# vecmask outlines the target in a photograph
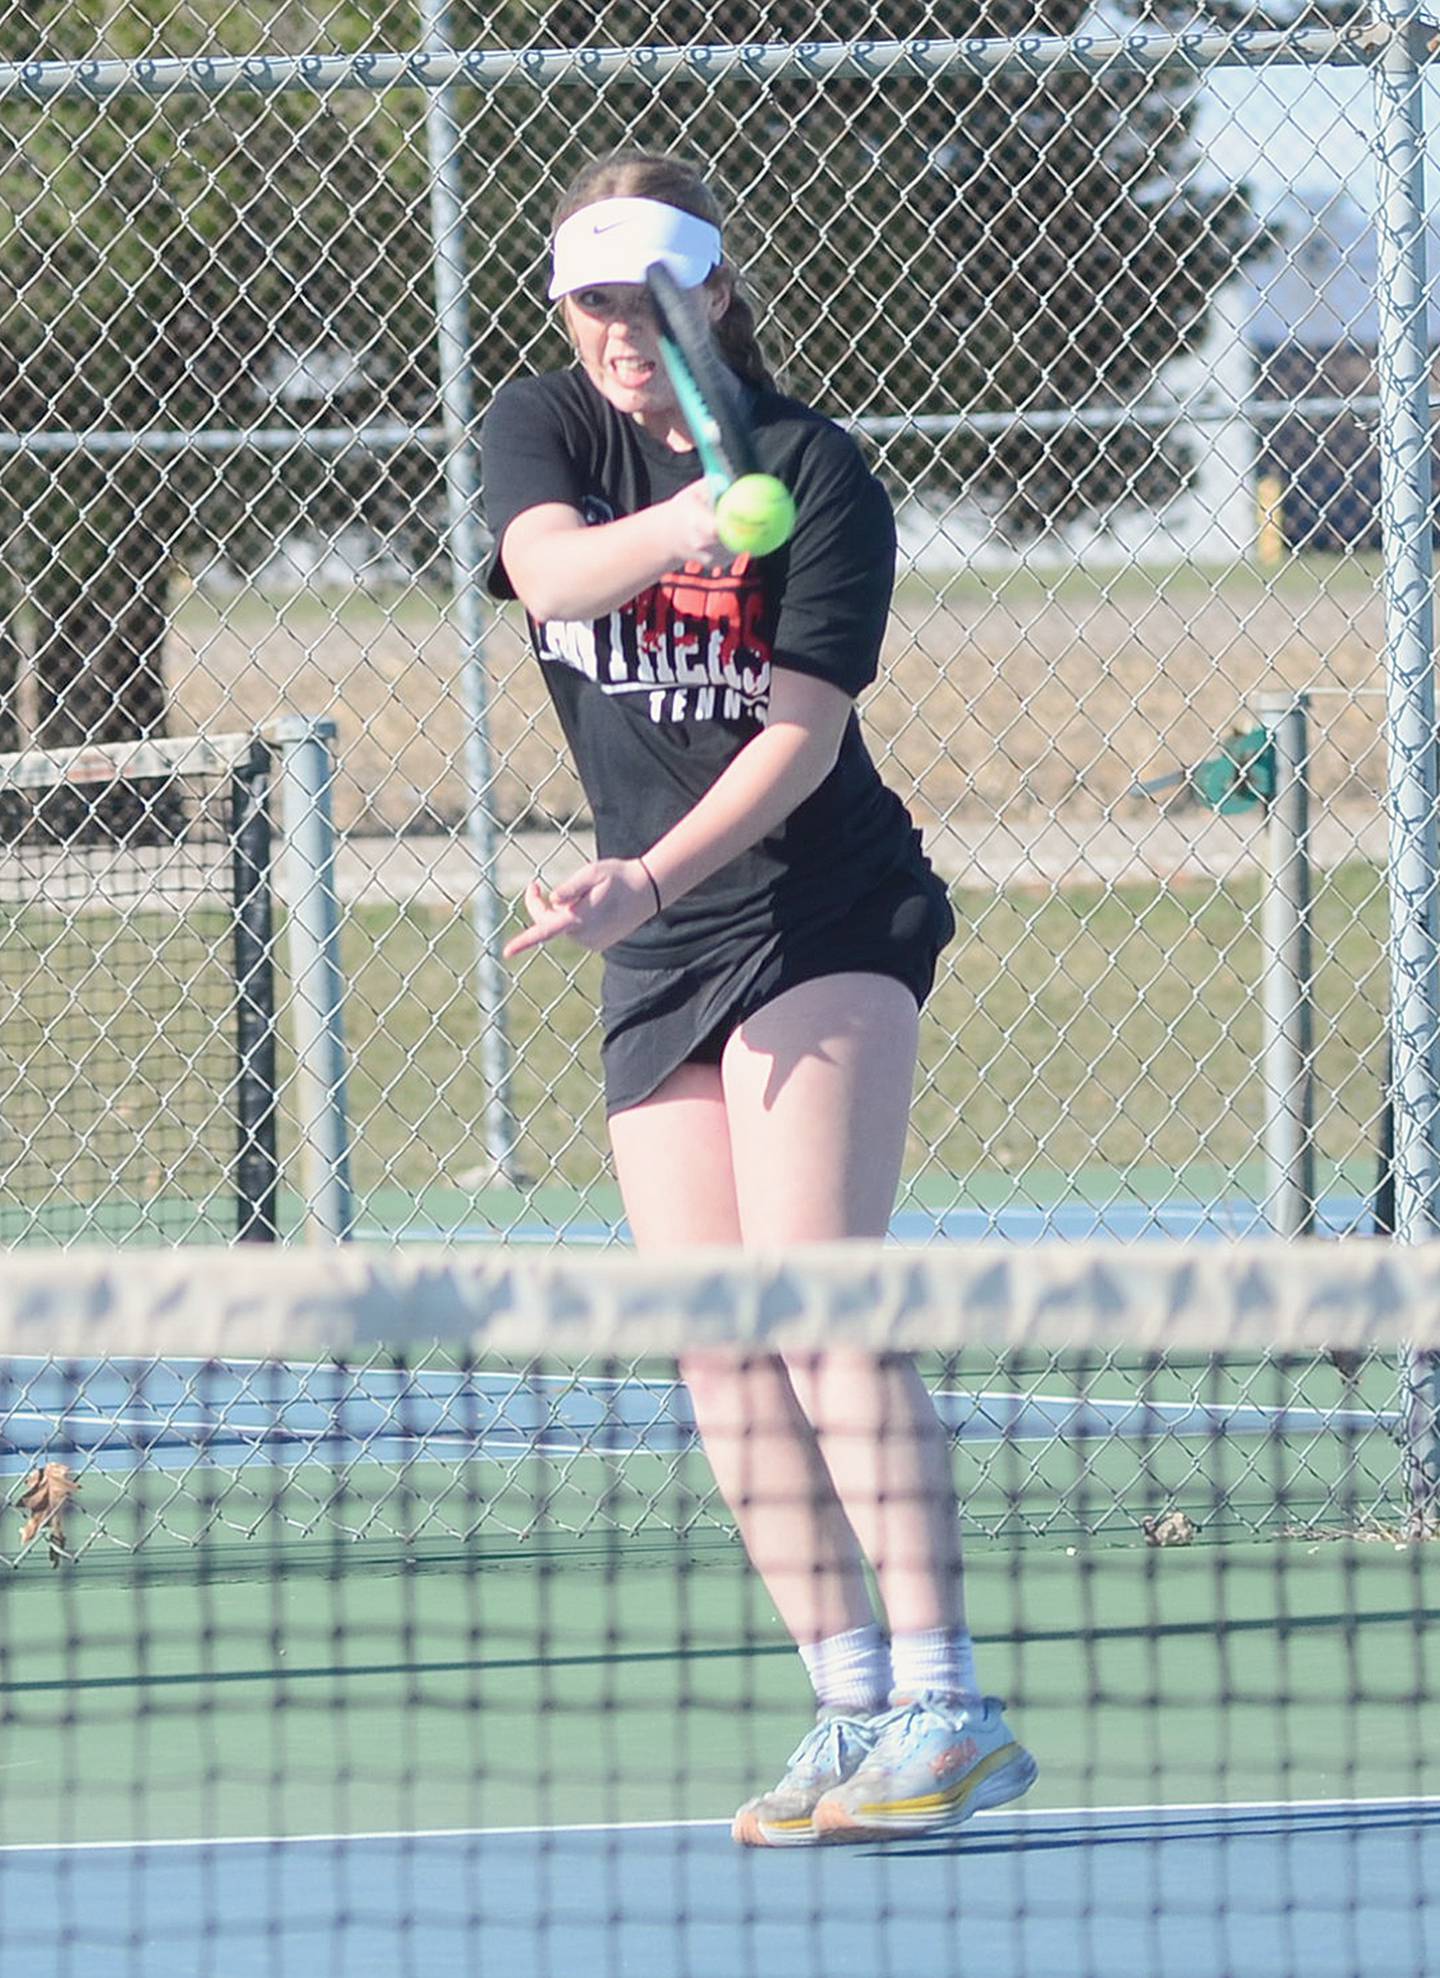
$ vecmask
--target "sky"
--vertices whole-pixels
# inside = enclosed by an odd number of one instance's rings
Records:
[[[1254,187],[1257,209],[1264,215],[1280,203],[1288,186],[1322,188],[1342,184],[1367,211],[1374,201],[1374,174],[1369,137],[1375,123],[1371,79],[1367,71],[1353,68],[1273,68],[1263,71],[1234,67],[1212,72],[1195,128],[1208,157],[1226,179],[1249,179]],[[1432,163],[1427,195],[1432,204],[1436,194],[1434,159],[1440,155],[1440,85],[1427,76],[1423,104]]]

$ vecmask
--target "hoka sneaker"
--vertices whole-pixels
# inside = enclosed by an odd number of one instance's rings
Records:
[[[997,1698],[966,1705],[928,1695],[896,1704],[887,1714],[868,1722],[873,1745],[861,1764],[819,1800],[812,1817],[817,1840],[830,1842],[943,1833],[959,1826],[979,1810],[1000,1806],[1021,1796],[1037,1777],[1037,1762],[1012,1736]]]
[[[817,1838],[812,1823],[812,1811],[823,1796],[846,1781],[870,1754],[874,1741],[874,1725],[885,1719],[829,1714],[821,1717],[789,1758],[785,1775],[773,1790],[748,1801],[736,1812],[731,1835],[740,1845],[780,1847],[812,1845]]]

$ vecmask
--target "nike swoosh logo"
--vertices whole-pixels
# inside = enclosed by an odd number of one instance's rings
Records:
[[[592,232],[597,235],[613,230],[624,225],[625,221],[613,221],[604,223],[593,223]]]

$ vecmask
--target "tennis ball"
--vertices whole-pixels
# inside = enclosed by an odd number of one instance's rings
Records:
[[[720,496],[715,506],[716,528],[721,543],[732,552],[761,556],[768,554],[788,541],[797,520],[793,497],[779,480],[768,474],[754,473],[737,478]]]

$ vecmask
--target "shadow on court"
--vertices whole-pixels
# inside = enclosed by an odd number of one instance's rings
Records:
[[[979,1854],[1145,1846],[1190,1842],[1205,1845],[1264,1839],[1287,1839],[1302,1835],[1410,1833],[1440,1826],[1440,1801],[1398,1801],[1392,1804],[1338,1803],[1322,1806],[1220,1807],[1196,1809],[1143,1809],[1075,1814],[1066,1825],[1065,1815],[1053,1813],[1016,1820],[1012,1813],[1009,1825],[976,1823],[951,1837],[885,1845],[886,1855],[962,1852],[968,1857]]]

